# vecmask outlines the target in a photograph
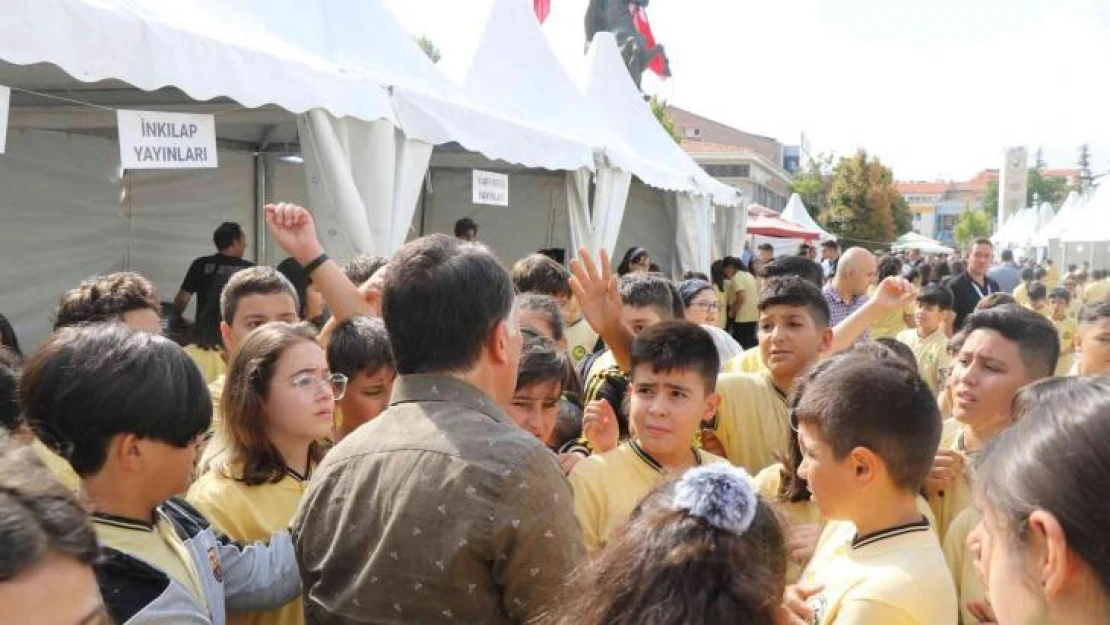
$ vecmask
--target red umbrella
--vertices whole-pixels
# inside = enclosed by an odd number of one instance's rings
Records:
[[[778,217],[762,216],[751,218],[747,227],[747,234],[781,238],[812,240],[818,239],[821,234],[806,229],[802,226]]]

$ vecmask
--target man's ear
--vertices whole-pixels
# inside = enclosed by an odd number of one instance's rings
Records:
[[[220,333],[225,349],[229,354],[234,351],[231,336],[231,326],[225,321],[220,321]]]
[[[493,362],[500,364],[508,364],[510,357],[510,344],[513,332],[520,332],[519,328],[510,325],[515,323],[515,317],[510,315],[510,318],[501,320],[496,323],[487,342],[486,348]]]

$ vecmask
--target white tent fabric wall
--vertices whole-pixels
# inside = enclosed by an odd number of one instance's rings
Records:
[[[613,259],[614,269],[627,249],[634,246],[643,247],[648,251],[652,259],[664,272],[672,271],[678,264],[676,246],[676,235],[677,227],[674,206],[669,206],[667,197],[675,195],[649,186],[634,184],[630,190],[626,215],[620,230]]]
[[[509,177],[509,206],[474,205],[471,201],[472,170],[468,169],[449,169],[434,167],[430,170],[430,183],[423,196],[422,234],[442,233],[452,235],[455,222],[462,217],[471,217],[479,224],[479,240],[491,248],[505,266],[510,266],[518,260],[541,249],[552,248],[565,248],[570,258],[570,247],[565,176],[560,172],[546,172],[534,170],[512,172]]]
[[[592,210],[588,204],[591,172],[582,170],[567,173],[566,177],[571,248],[575,251],[584,246],[595,255],[602,249],[613,255],[626,209],[627,201],[632,180],[632,174],[615,168],[605,167],[599,168],[594,177],[594,189]]]
[[[711,214],[712,207],[709,195],[699,194],[683,193],[668,196],[668,206],[673,208],[676,219],[676,251],[671,270],[672,277],[679,278],[685,271],[698,271],[709,275],[712,251]]]
[[[722,258],[726,256],[732,256],[739,257],[743,252],[746,241],[747,212],[744,208],[715,205],[712,207],[713,219],[712,225],[713,239],[713,258]]]
[[[192,258],[213,253],[212,233],[222,221],[239,221],[248,237],[248,258],[254,254],[254,186],[252,156],[221,150],[219,170],[183,172],[131,172],[123,182],[118,175],[118,143],[107,138],[21,129],[8,135],[8,150],[0,162],[0,213],[4,216],[0,236],[0,250],[21,261],[0,266],[0,312],[9,317],[25,350],[31,351],[48,335],[59,295],[89,276],[128,269],[138,271],[154,282],[164,301],[173,299]]]
[[[345,258],[357,254],[389,255],[404,242],[408,234],[424,177],[432,152],[432,145],[407,138],[388,121],[367,122],[348,118],[336,119],[320,109],[298,116],[298,128],[308,183],[307,187],[309,203],[317,211],[334,213],[347,239],[345,249],[334,251]]]

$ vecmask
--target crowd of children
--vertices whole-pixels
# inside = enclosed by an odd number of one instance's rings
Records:
[[[0,623],[433,623],[869,625],[1086,624],[1110,621],[1110,543],[1101,529],[1110,462],[1110,280],[1105,273],[1016,265],[1008,253],[997,275],[985,273],[982,239],[969,250],[969,269],[938,262],[824,244],[822,265],[802,256],[723,258],[705,275],[690,272],[675,282],[654,270],[647,250],[632,247],[614,272],[606,255],[581,251],[568,267],[537,253],[505,269],[481,243],[438,235],[410,242],[392,259],[359,257],[341,268],[320,247],[309,211],[283,203],[265,209],[271,236],[290,256],[284,271],[230,260],[214,294],[192,270],[176,307],[198,292],[219,320],[187,350],[162,335],[161,305],[151,281],[133,272],[92,277],[61,296],[53,332],[41,347],[24,352],[0,316]],[[241,237],[224,224],[216,237],[225,256],[239,249]],[[976,310],[961,315],[971,286]]]

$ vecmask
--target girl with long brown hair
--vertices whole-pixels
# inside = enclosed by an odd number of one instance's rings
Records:
[[[302,496],[311,471],[324,455],[324,441],[331,433],[335,401],[342,398],[346,388],[346,376],[330,373],[324,350],[316,343],[314,330],[306,324],[270,323],[255,330],[246,338],[230,364],[221,403],[224,413],[221,434],[228,446],[212,459],[187,496],[216,526],[234,540],[250,542],[267,539],[274,530],[287,528]],[[274,625],[303,624],[302,602],[299,598],[275,610],[237,615],[231,622]]]

